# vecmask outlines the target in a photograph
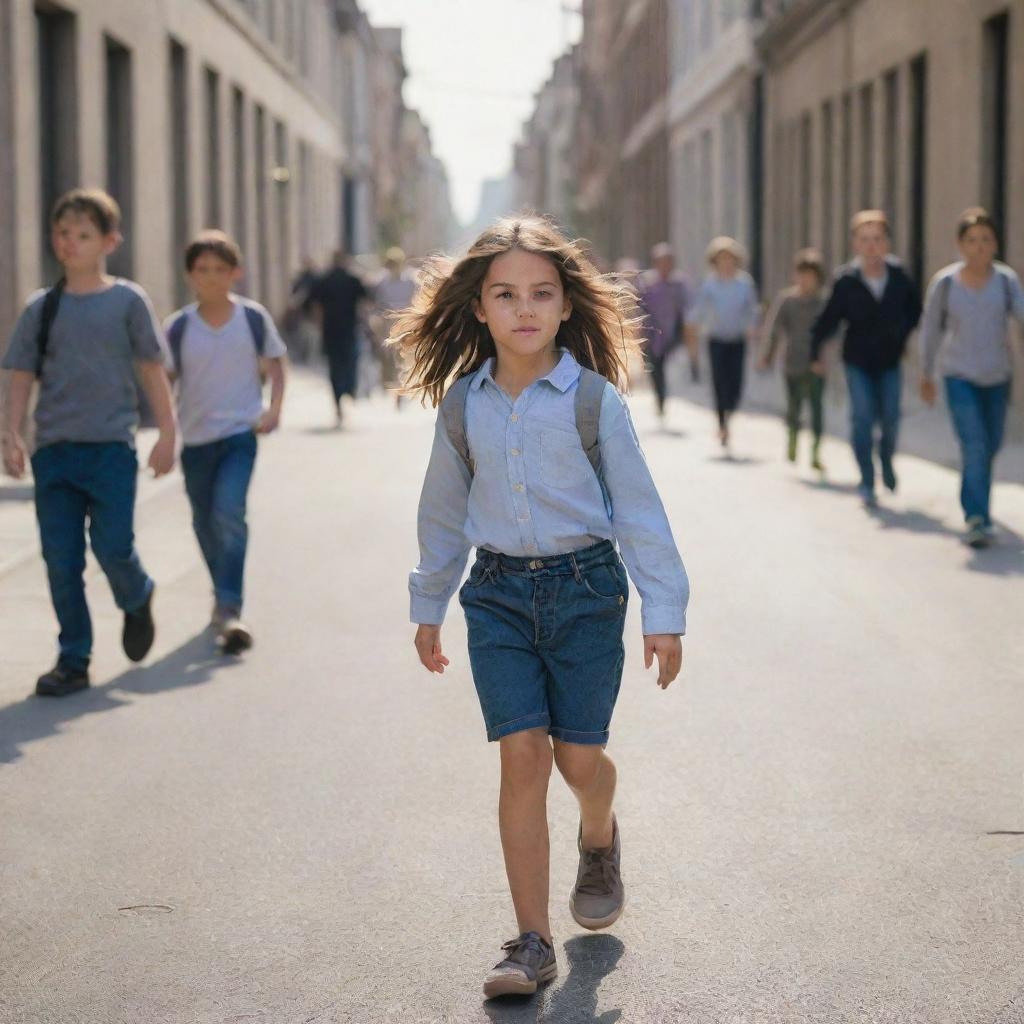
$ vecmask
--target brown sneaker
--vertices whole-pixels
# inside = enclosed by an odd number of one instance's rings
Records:
[[[487,975],[483,987],[485,999],[508,995],[528,995],[536,992],[539,984],[552,980],[557,975],[557,966],[553,948],[537,932],[528,932],[503,944],[502,950],[509,955],[497,964]]]
[[[584,928],[591,930],[606,928],[615,922],[622,913],[625,897],[620,870],[620,837],[617,821],[613,816],[613,841],[608,848],[593,850],[584,850],[582,846],[582,825],[578,837],[580,860],[576,884],[570,897],[570,910],[575,921]]]

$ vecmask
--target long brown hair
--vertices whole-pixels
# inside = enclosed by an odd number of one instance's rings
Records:
[[[551,220],[533,213],[501,219],[482,233],[459,261],[437,256],[423,265],[421,285],[412,305],[396,318],[388,343],[399,346],[407,369],[403,391],[438,405],[452,382],[478,369],[497,350],[488,328],[474,315],[474,302],[480,299],[484,279],[495,257],[516,249],[548,257],[558,271],[565,295],[573,307],[569,319],[561,324],[555,343],[570,352],[581,365],[596,371],[623,389],[626,385],[628,358],[639,342],[639,325],[635,295],[628,286],[611,276],[601,274],[588,257],[581,242],[569,240]]]

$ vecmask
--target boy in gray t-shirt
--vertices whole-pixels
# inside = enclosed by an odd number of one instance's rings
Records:
[[[285,346],[270,315],[261,305],[233,294],[231,289],[241,274],[241,254],[237,245],[221,231],[204,231],[187,247],[184,266],[197,301],[172,315],[165,323],[177,384],[178,411],[184,442],[181,459],[198,543],[210,573],[214,590],[213,623],[223,650],[234,655],[252,646],[252,634],[241,620],[244,569],[248,535],[246,516],[247,496],[257,450],[256,434],[272,432],[278,426],[285,385]],[[263,408],[262,372],[272,381],[270,407]]]
[[[2,366],[12,372],[3,451],[4,469],[15,478],[24,475],[27,452],[20,432],[34,383],[38,380],[36,451],[32,457],[37,515],[53,604],[60,626],[58,663],[37,681],[36,693],[45,696],[63,696],[88,686],[93,633],[83,583],[86,520],[93,551],[109,581],[118,607],[124,612],[123,647],[130,660],[141,661],[151,648],[155,633],[151,610],[154,583],[143,569],[134,545],[133,525],[137,470],[134,435],[139,419],[136,379],[140,380],[161,429],[148,464],[157,476],[173,468],[176,434],[160,331],[147,295],[137,284],[106,275],[104,263],[120,242],[118,204],[103,191],[77,189],[58,199],[52,218],[52,244],[65,273],[56,287],[33,295],[15,326]]]

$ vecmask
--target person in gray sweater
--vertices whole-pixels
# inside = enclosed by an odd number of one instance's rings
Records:
[[[820,456],[820,446],[823,430],[823,409],[824,377],[811,371],[811,328],[825,306],[823,291],[825,274],[822,256],[816,249],[799,250],[794,259],[793,272],[793,286],[780,292],[769,315],[764,347],[757,365],[764,372],[771,368],[781,341],[785,341],[784,371],[787,394],[786,422],[788,429],[787,457],[790,462],[796,462],[800,424],[804,402],[810,405],[812,437],[811,464],[816,471],[825,472]]]
[[[1009,322],[1012,317],[1024,326],[1024,293],[1019,278],[1009,266],[994,260],[1000,243],[996,226],[984,209],[975,206],[961,214],[956,233],[962,259],[940,270],[930,282],[926,297],[920,339],[922,367],[921,396],[930,405],[937,398],[936,372],[943,377],[947,402],[962,452],[962,478],[960,498],[967,526],[966,542],[977,548],[988,546],[994,537],[990,506],[993,460],[1001,447],[1010,395],[1012,368]]]

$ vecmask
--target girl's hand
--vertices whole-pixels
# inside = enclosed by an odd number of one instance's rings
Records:
[[[645,668],[650,669],[656,654],[658,661],[659,672],[657,683],[662,689],[666,689],[680,672],[682,661],[682,651],[681,636],[673,634],[653,634],[644,636],[644,648]]]
[[[416,633],[414,643],[421,662],[430,672],[443,673],[450,661],[443,655],[440,638],[441,626],[420,624]]]

